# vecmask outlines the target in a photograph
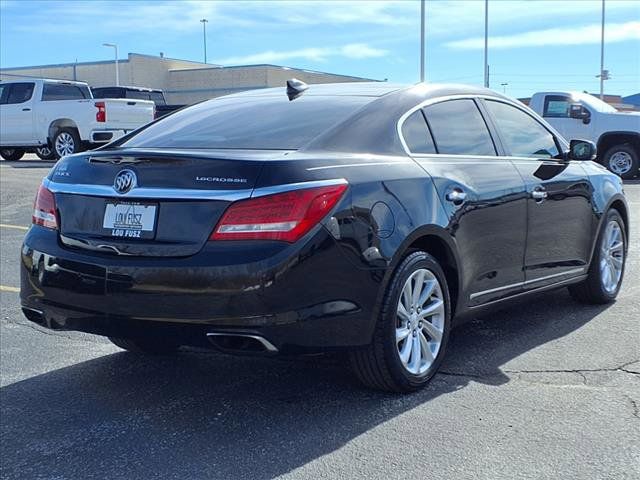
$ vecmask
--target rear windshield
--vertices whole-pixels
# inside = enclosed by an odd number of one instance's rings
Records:
[[[173,114],[153,124],[116,146],[127,148],[233,149],[283,149],[294,150],[300,148],[325,131],[345,120],[363,106],[372,101],[373,97],[323,96],[303,96],[290,102],[283,91],[282,97],[263,96],[225,97],[202,103]]]

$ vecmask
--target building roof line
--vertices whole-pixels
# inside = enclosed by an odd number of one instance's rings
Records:
[[[90,65],[113,64],[114,59],[109,60],[88,61],[78,62],[61,63],[53,64],[49,64],[29,66],[7,67],[0,67],[0,71],[9,71],[33,69],[44,68],[54,68]],[[163,57],[152,55],[130,52],[126,58],[122,59],[118,59],[118,63],[130,63],[130,56],[138,56],[160,60],[165,60],[187,62],[197,65],[209,65],[215,68],[220,68],[220,65],[211,64],[207,64],[200,62],[191,60],[179,59],[164,56]],[[195,70],[199,68],[194,68]]]
[[[280,65],[270,64],[249,64],[245,65],[216,66],[201,68],[185,68],[169,69],[169,72],[179,71],[208,70],[233,69],[244,68],[263,68],[267,67],[274,68],[299,71],[307,73],[329,75],[368,81],[375,82],[383,82],[383,80],[373,79],[351,75],[339,74],[327,72]]]

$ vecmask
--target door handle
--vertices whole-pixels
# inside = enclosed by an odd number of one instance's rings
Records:
[[[22,111],[31,111],[31,108],[23,108]]]
[[[545,190],[544,187],[536,187],[531,193],[532,198],[538,203],[542,203],[548,196],[548,194]]]
[[[458,187],[453,187],[445,196],[446,200],[453,203],[455,205],[461,205],[466,199],[467,193]]]

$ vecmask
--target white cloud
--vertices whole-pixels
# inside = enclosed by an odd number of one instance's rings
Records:
[[[361,43],[355,43],[337,47],[323,47],[305,48],[286,51],[276,51],[270,50],[254,54],[243,56],[237,56],[214,60],[214,63],[222,65],[252,64],[261,63],[278,63],[300,59],[320,62],[325,61],[331,57],[340,57],[352,59],[363,59],[387,56],[388,51],[371,47],[369,45]]]
[[[500,49],[562,45],[579,45],[600,43],[601,33],[601,24],[593,24],[575,28],[564,27],[530,31],[511,35],[495,36],[489,36],[489,47],[493,49]],[[606,24],[605,31],[605,43],[613,43],[631,40],[640,40],[640,21],[629,21],[631,22]],[[445,46],[454,49],[469,50],[484,49],[484,37],[472,37],[464,39],[445,43]]]

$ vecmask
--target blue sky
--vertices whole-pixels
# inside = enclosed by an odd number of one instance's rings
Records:
[[[201,18],[207,18],[208,62],[226,65],[269,63],[399,82],[417,82],[419,73],[419,40],[420,6],[419,1],[265,1],[261,2],[221,1],[70,1],[0,0],[0,67],[9,67],[112,59],[113,51],[102,46],[104,42],[118,43],[121,58],[132,52],[202,61],[203,55]],[[491,87],[500,90],[505,82],[507,95],[526,96],[537,90],[564,89],[598,91],[600,60],[600,0],[513,1],[489,0]],[[459,1],[427,0],[427,81],[482,84],[484,11],[484,0]],[[640,1],[606,0],[606,34],[605,67],[611,71],[612,80],[606,82],[606,92],[625,95],[640,92]]]

